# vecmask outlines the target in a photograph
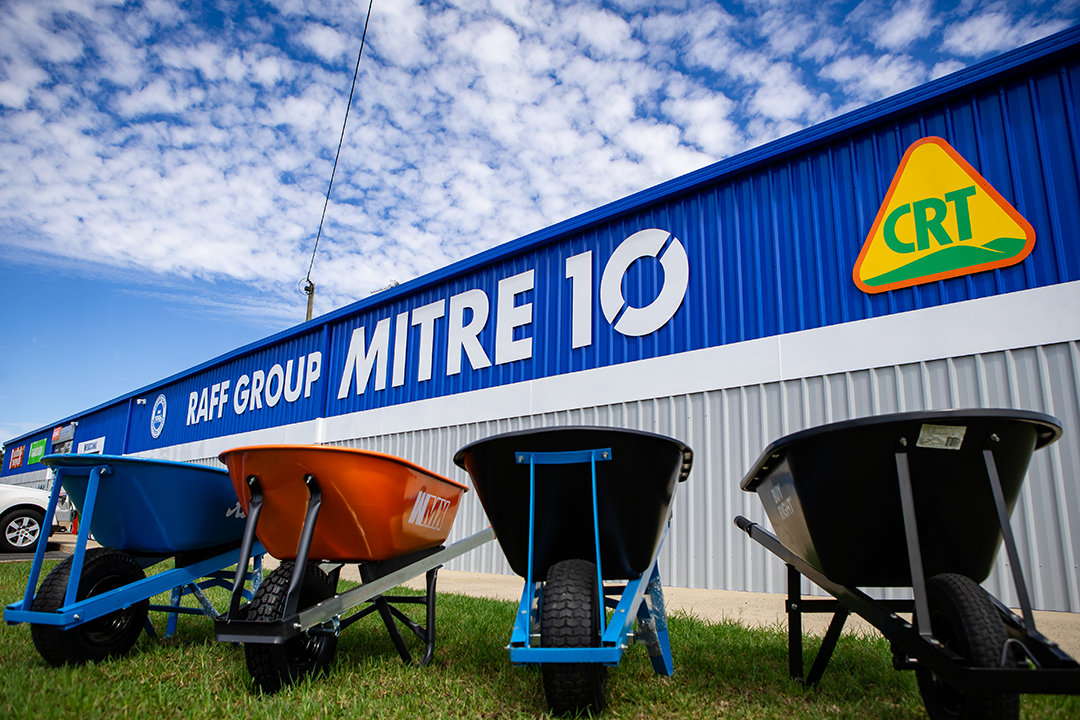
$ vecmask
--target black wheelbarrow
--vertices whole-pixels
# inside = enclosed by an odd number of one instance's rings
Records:
[[[668,526],[676,483],[686,479],[692,463],[692,451],[681,442],[653,433],[598,427],[563,427],[506,433],[471,444],[458,451],[453,461],[468,471],[497,538],[513,571],[526,579],[508,650],[512,664],[540,664],[547,703],[554,712],[600,711],[606,704],[606,672],[632,643],[646,644],[656,674],[671,675],[673,670],[657,557]]]
[[[743,490],[757,492],[776,535],[742,517],[734,518],[737,526],[788,564],[789,671],[792,677],[803,681],[801,613],[830,612],[834,615],[805,682],[814,685],[822,676],[849,613],[853,611],[878,629],[891,642],[894,668],[915,670],[926,709],[932,718],[1016,718],[1020,693],[1080,694],[1080,665],[1037,630],[1009,519],[1033,452],[1057,440],[1062,431],[1056,418],[1030,411],[977,409],[902,413],[835,423],[791,434],[769,445],[740,484]],[[987,578],[1003,540],[1023,617],[1016,615],[978,585]],[[870,597],[860,587],[911,587],[913,600],[883,600]],[[802,598],[799,575],[805,576],[837,599]]]

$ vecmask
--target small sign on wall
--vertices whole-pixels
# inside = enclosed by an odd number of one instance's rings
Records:
[[[84,441],[79,443],[77,452],[81,455],[86,454],[103,454],[105,442],[105,435],[94,439]]]
[[[43,438],[30,444],[29,458],[27,464],[34,464],[39,463],[45,454],[47,442],[47,438]]]

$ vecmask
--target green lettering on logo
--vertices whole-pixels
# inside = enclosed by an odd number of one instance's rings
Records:
[[[976,194],[976,185],[945,193],[944,200],[936,197],[932,197],[896,207],[886,218],[883,230],[884,241],[893,252],[905,254],[930,249],[931,236],[940,246],[950,245],[954,241],[942,224],[949,216],[949,204],[951,204],[956,218],[959,242],[972,239],[971,220],[968,199]],[[905,242],[897,235],[896,228],[902,217],[911,213],[915,231],[915,243]]]
[[[906,204],[898,207],[891,212],[886,219],[884,229],[884,238],[887,245],[893,252],[900,253],[907,253],[914,252],[916,248],[914,244],[902,242],[896,234],[895,226],[902,216],[911,212],[911,204]]]
[[[952,243],[952,239],[948,235],[942,225],[948,212],[946,203],[940,199],[932,197],[917,201],[913,205],[913,213],[915,222],[916,244],[918,250],[926,250],[930,248],[929,239],[931,233],[940,245],[947,245]]]
[[[968,198],[977,194],[976,186],[973,185],[968,187],[946,193],[944,197],[947,203],[952,203],[957,220],[958,234],[958,240],[962,242],[972,238],[972,234],[970,214],[968,204]]]

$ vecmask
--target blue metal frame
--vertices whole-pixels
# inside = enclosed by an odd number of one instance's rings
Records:
[[[667,533],[666,529],[648,571],[623,585],[604,585],[601,561],[597,490],[596,463],[613,459],[610,447],[590,450],[563,452],[515,452],[516,463],[530,465],[529,537],[527,575],[509,646],[510,659],[513,664],[556,663],[600,663],[611,666],[617,665],[631,641],[646,644],[655,673],[670,677],[674,670],[671,656],[666,614],[658,565],[658,554]],[[534,577],[535,465],[590,463],[594,544],[599,592],[600,646],[588,648],[545,648],[531,646],[532,629],[538,625],[543,591],[541,584]],[[606,616],[606,607],[615,608],[609,622]],[[638,624],[637,632],[631,634],[636,620]],[[618,593],[618,600],[608,597]]]
[[[1080,280],[1080,253],[1072,235],[1080,217],[1076,202],[1079,137],[1075,120],[1080,25],[1026,46],[616,201],[486,251],[228,353],[6,442],[2,475],[38,472],[36,463],[10,468],[11,452],[48,437],[55,426],[79,420],[77,439],[107,437],[108,452],[129,453],[274,427],[651,358]],[[1029,259],[1020,265],[868,296],[853,284],[850,271],[903,151],[917,139],[934,135],[944,138],[1032,224],[1039,239]],[[535,270],[531,302],[555,321],[530,324],[535,353],[528,358],[453,374],[444,373],[446,343],[434,345],[432,376],[422,381],[407,372],[405,382],[337,398],[338,382],[353,331],[365,326],[369,341],[378,323],[465,291],[479,290],[491,297],[502,278]],[[623,336],[598,320],[589,346],[573,346],[565,307],[572,302],[564,264],[569,257],[591,251],[595,274],[618,242],[647,227],[668,230],[684,245],[693,269],[681,309],[649,339]],[[321,353],[321,380],[304,399],[189,425],[171,421],[157,438],[150,433],[151,400],[159,393],[183,407],[189,394],[230,379],[233,400],[239,377],[316,352]],[[660,275],[634,271],[626,279],[629,294],[655,297]],[[420,327],[411,325],[403,334],[404,347],[415,348]],[[490,322],[482,332],[481,343],[492,342]]]
[[[4,621],[9,624],[27,623],[58,626],[67,630],[165,592],[171,592],[170,605],[150,605],[150,610],[168,612],[165,637],[172,635],[175,631],[179,614],[200,614],[215,618],[218,613],[202,591],[211,587],[232,588],[232,575],[222,570],[237,563],[238,551],[233,548],[183,567],[163,571],[104,593],[76,602],[77,589],[82,573],[94,509],[101,478],[112,471],[107,463],[90,468],[87,490],[63,605],[55,611],[31,610],[44,559],[47,542],[43,540],[37,546],[23,598],[5,608]],[[253,567],[244,574],[252,587],[243,593],[250,599],[262,580],[262,557],[265,552],[261,545],[256,544]],[[55,513],[65,468],[57,468],[43,526],[50,527]],[[147,567],[170,557],[159,555],[131,555],[141,566]],[[193,594],[199,602],[201,608],[186,608],[179,605],[185,594]],[[152,625],[147,621],[147,633],[156,635]]]

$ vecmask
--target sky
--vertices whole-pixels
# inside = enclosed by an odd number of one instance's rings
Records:
[[[0,0],[0,442],[42,427],[304,321],[306,297],[297,289],[311,266],[316,316],[555,223],[1075,25],[1080,19],[1080,0],[1032,2],[817,1],[466,0],[459,2],[375,0],[318,249],[312,256],[345,114],[368,7],[367,0],[222,0],[202,2],[95,0]]]

